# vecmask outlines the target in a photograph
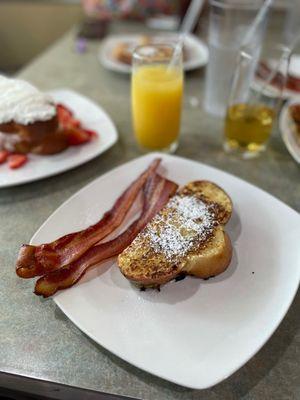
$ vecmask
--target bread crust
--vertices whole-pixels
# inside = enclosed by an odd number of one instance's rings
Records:
[[[121,253],[118,258],[118,265],[123,275],[128,279],[136,284],[146,287],[154,287],[162,285],[182,274],[192,275],[204,279],[218,275],[226,270],[230,263],[232,256],[232,245],[229,237],[224,230],[224,226],[228,221],[232,212],[232,202],[230,198],[223,189],[211,182],[207,181],[195,181],[189,183],[178,191],[179,197],[188,197],[195,196],[211,210],[215,223],[203,240],[193,244],[186,254],[174,262],[168,258],[166,254],[162,251],[154,250],[148,232],[152,225],[157,226],[154,220],[150,221],[146,228],[140,233],[130,246]],[[173,210],[169,211],[168,204],[159,214],[160,231],[164,231],[166,217],[172,213],[172,219],[174,216],[174,226],[178,225],[178,229],[182,232],[182,226],[179,225]]]

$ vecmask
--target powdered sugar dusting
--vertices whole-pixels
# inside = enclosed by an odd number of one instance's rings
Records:
[[[195,244],[205,241],[212,232],[216,224],[215,217],[212,208],[193,195],[187,196],[175,195],[169,202],[166,207],[168,209],[166,213],[160,213],[153,219],[151,223],[146,229],[145,233],[148,237],[152,248],[155,252],[163,253],[168,261],[176,263],[192,249]]]

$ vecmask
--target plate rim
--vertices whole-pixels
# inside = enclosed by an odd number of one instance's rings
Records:
[[[243,183],[249,185],[253,188],[262,192],[270,198],[280,203],[295,213],[298,218],[300,218],[300,214],[293,208],[265,190],[229,172],[220,169],[211,165],[203,163],[199,161],[180,156],[173,154],[167,154],[159,152],[151,152],[131,159],[123,163],[119,164],[113,168],[95,178],[90,182],[89,182],[74,193],[59,205],[42,224],[34,234],[30,240],[30,244],[34,237],[39,231],[46,223],[50,217],[51,217],[62,207],[83,191],[94,184],[97,181],[108,176],[119,169],[124,167],[131,163],[139,160],[145,158],[145,159],[149,158],[149,162],[153,158],[159,157],[160,158],[173,158],[198,164],[202,166],[208,167],[218,172],[229,176]]]
[[[104,108],[93,100],[86,96],[72,89],[62,87],[50,90],[44,93],[52,95],[57,92],[67,92],[73,96],[78,96],[91,103],[98,107],[110,122],[113,128],[113,133],[110,141],[101,147],[101,151],[96,154],[92,155],[83,161],[75,162],[71,166],[65,167],[59,171],[51,171],[47,172],[42,176],[36,177],[26,176],[22,181],[18,182],[7,182],[3,184],[0,181],[0,190],[6,188],[24,185],[29,183],[34,182],[54,176],[58,175],[76,168],[90,161],[99,156],[115,144],[118,140],[118,131],[116,126],[114,122],[110,116]]]
[[[53,300],[66,316],[73,323],[85,334],[99,345],[119,358],[120,358],[129,364],[152,375],[181,386],[193,389],[207,389],[216,385],[229,377],[245,365],[246,365],[251,358],[255,356],[268,341],[280,325],[287,313],[294,299],[298,289],[300,281],[300,273],[299,278],[295,285],[294,291],[289,293],[289,297],[285,308],[280,317],[272,327],[264,339],[256,349],[233,368],[228,371],[216,379],[212,379],[210,383],[197,385],[187,384],[180,380],[176,380],[162,374],[156,374],[145,366],[142,367],[136,363],[131,361],[125,356],[119,354],[113,350],[109,349],[92,334],[88,330],[69,315],[64,306],[60,303],[59,294],[53,296]],[[157,152],[147,154],[137,157],[117,166],[96,178],[80,189],[72,195],[57,208],[51,214],[38,229],[31,238],[30,243],[31,245],[35,240],[35,238],[47,223],[49,219],[65,205],[72,201],[72,199],[97,181],[102,179],[115,172],[120,168],[132,163],[141,159],[150,160],[155,157],[160,157],[167,160],[177,159],[194,163],[207,167],[222,174],[228,175],[238,180],[240,183],[247,184],[266,195],[273,201],[279,202],[282,206],[286,207],[298,218],[300,224],[300,214],[294,209],[266,191],[230,173],[221,170],[217,168],[200,162],[175,155],[164,154]]]
[[[125,75],[129,75],[131,72],[131,66],[111,59],[106,55],[107,49],[110,42],[119,38],[121,39],[124,36],[121,34],[111,34],[103,40],[98,49],[97,56],[98,61],[102,66],[108,70]],[[195,60],[188,62],[183,62],[183,70],[187,72],[192,71],[196,69],[205,67],[207,65],[209,57],[209,53],[207,44],[204,41],[193,34],[188,34],[187,38],[191,41],[202,50],[204,56],[203,61],[200,62]],[[158,37],[160,35],[171,36],[177,33],[175,32],[157,32],[156,34]],[[137,37],[141,35],[141,33],[136,33],[126,33],[126,37]],[[153,35],[153,33],[150,34]]]
[[[300,104],[300,97],[298,94],[298,97],[295,97],[287,101],[285,105],[283,107],[280,113],[279,120],[279,127],[281,135],[281,137],[289,153],[295,161],[299,164],[300,164],[300,144],[298,151],[294,149],[293,145],[290,141],[289,136],[295,137],[294,136],[294,134],[288,126],[288,122],[289,118],[291,118],[289,115],[289,106],[293,104],[298,103]]]

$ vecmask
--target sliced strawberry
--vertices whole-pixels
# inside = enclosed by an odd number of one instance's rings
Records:
[[[62,104],[58,103],[56,106],[56,108],[58,116],[59,121],[67,120],[73,117],[73,112],[65,106]]]
[[[77,128],[81,128],[81,125],[79,120],[75,118],[71,118],[65,123],[64,127],[67,129]]]
[[[74,117],[72,111],[65,106],[61,104],[57,104],[57,110],[58,118],[61,128],[66,131],[70,145],[79,145],[87,142],[96,136],[97,136],[96,132],[82,128],[80,121]]]
[[[83,144],[90,141],[91,137],[90,136],[85,130],[77,128],[72,128],[74,129],[68,129],[66,132],[69,144],[74,146]]]
[[[0,153],[0,164],[4,163],[4,161],[5,163],[7,159],[10,154],[10,152],[6,150],[1,150]]]
[[[57,104],[57,109],[58,119],[61,126],[65,129],[80,128],[81,124],[79,120],[73,117],[73,114],[71,110],[70,110],[65,106],[61,104]]]
[[[99,135],[94,131],[92,130],[82,129],[84,132],[88,134],[91,139],[96,137]]]
[[[22,154],[10,154],[8,158],[8,164],[9,168],[14,169],[20,168],[22,166],[28,161],[28,157],[26,155]]]

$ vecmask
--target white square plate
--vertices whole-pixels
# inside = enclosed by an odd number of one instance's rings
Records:
[[[205,281],[194,278],[187,278],[177,283],[173,281],[161,288],[161,292],[149,290],[143,293],[133,286],[122,276],[113,260],[89,271],[82,281],[71,289],[58,293],[54,298],[55,302],[78,327],[95,341],[113,353],[132,364],[155,375],[184,386],[199,389],[207,388],[225,379],[249,360],[271,336],[285,315],[293,299],[299,283],[300,267],[299,239],[300,235],[300,216],[295,211],[265,192],[233,176],[211,167],[175,156],[161,155],[163,160],[160,170],[164,175],[180,184],[199,179],[206,179],[214,181],[226,190],[233,200],[234,212],[227,229],[234,246],[234,256],[228,270],[218,277]],[[33,237],[31,242],[37,244],[50,241],[62,235],[85,227],[96,222],[104,211],[110,208],[114,201],[136,176],[147,167],[156,154],[149,154],[123,165],[100,177],[74,195],[57,210],[42,226]]]
[[[58,154],[49,156],[42,156],[29,154],[29,162],[19,169],[12,170],[5,164],[0,165],[0,188],[18,185],[30,182],[58,174],[78,166],[87,162],[98,156],[112,146],[117,140],[117,131],[113,122],[104,110],[98,105],[89,99],[76,92],[66,89],[61,89],[49,92],[56,103],[62,103],[71,109],[76,117],[80,120],[84,128],[97,131],[98,137],[90,142],[80,146],[73,146]]]

